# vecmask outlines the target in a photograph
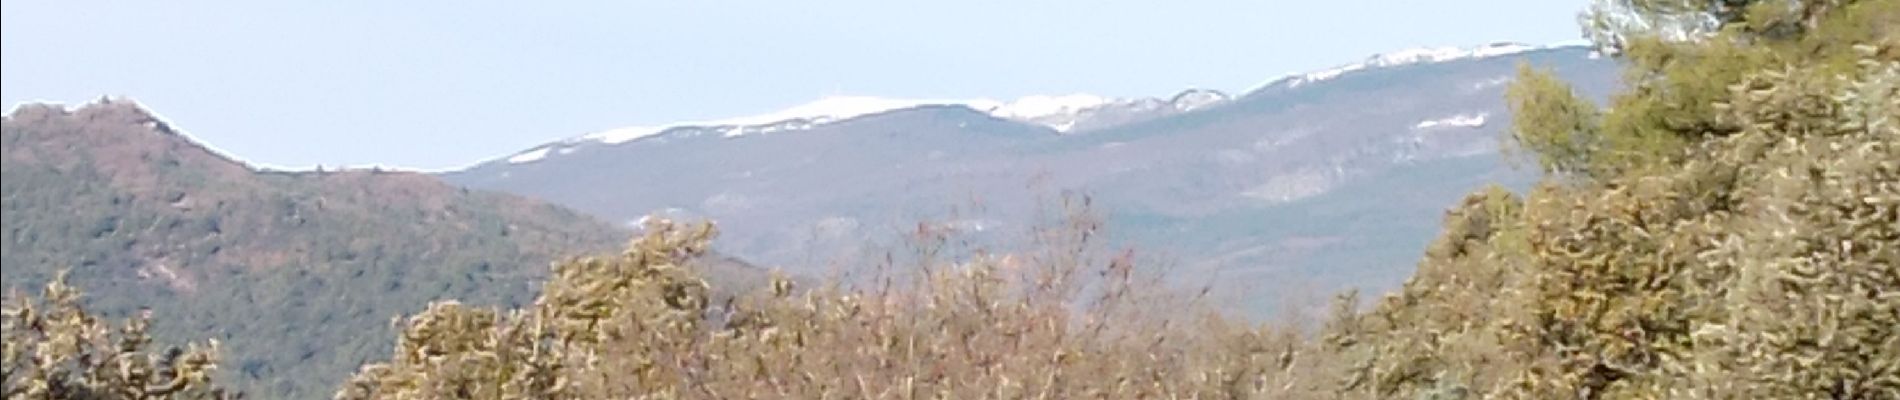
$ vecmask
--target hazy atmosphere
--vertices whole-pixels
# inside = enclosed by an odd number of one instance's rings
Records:
[[[0,400],[950,399],[1557,400],[1900,399],[1900,0],[1555,0],[1220,2],[963,1],[473,2],[4,2],[0,28],[0,287]]]
[[[207,142],[259,164],[298,168],[373,164],[428,169],[457,168],[540,143],[612,128],[766,113],[836,94],[904,98],[1014,98],[1027,95],[1165,96],[1192,86],[1238,93],[1287,73],[1321,69],[1386,51],[1423,46],[1474,46],[1501,40],[1541,44],[1578,38],[1577,5],[1558,1],[1464,0],[1401,2],[1360,0],[1309,2],[1193,0],[1160,4],[1077,1],[805,2],[772,1],[547,3],[476,2],[4,2],[0,100],[82,102],[104,95],[133,95]]]

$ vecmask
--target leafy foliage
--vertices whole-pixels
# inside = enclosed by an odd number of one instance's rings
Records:
[[[1414,393],[1451,381],[1491,397],[1549,398],[1900,398],[1900,340],[1900,283],[1895,261],[1900,251],[1893,197],[1900,194],[1896,85],[1894,42],[1880,30],[1837,30],[1892,18],[1900,8],[1890,1],[1834,3],[1796,28],[1771,35],[1765,11],[1716,18],[1724,29],[1702,40],[1641,42],[1628,49],[1634,89],[1614,99],[1613,110],[1596,116],[1554,81],[1527,70],[1511,97],[1522,116],[1515,135],[1549,170],[1579,178],[1542,186],[1519,202],[1497,194],[1476,197],[1448,223],[1446,235],[1405,290],[1362,319],[1390,322],[1350,342],[1414,349],[1451,339],[1487,344],[1489,362],[1444,362],[1473,352],[1430,352],[1393,361],[1384,347],[1362,354],[1383,395]],[[1468,310],[1490,310],[1477,325],[1443,326]],[[1491,299],[1457,299],[1465,290],[1505,294]],[[1516,376],[1464,372],[1472,364]],[[1741,8],[1792,7],[1780,2],[1759,2]],[[1453,309],[1441,309],[1446,298],[1457,300]]]
[[[1527,65],[1521,65],[1516,80],[1506,93],[1514,116],[1512,123],[1515,142],[1531,152],[1546,173],[1570,176],[1587,176],[1604,172],[1592,171],[1602,163],[1592,159],[1605,144],[1599,143],[1601,128],[1597,125],[1601,113],[1594,103],[1572,92],[1570,88],[1551,73],[1534,69]]]
[[[1893,0],[1856,1],[1734,0],[1601,0],[1586,15],[1586,31],[1604,49],[1617,53],[1627,66],[1624,80],[1630,89],[1615,97],[1601,118],[1590,117],[1559,93],[1566,92],[1546,75],[1528,72],[1511,96],[1514,109],[1529,112],[1516,122],[1515,136],[1530,149],[1545,153],[1548,170],[1605,177],[1669,167],[1703,140],[1740,133],[1745,127],[1718,118],[1723,112],[1714,108],[1730,99],[1730,88],[1761,72],[1792,65],[1818,76],[1853,74],[1862,55],[1852,50],[1856,44],[1890,48],[1894,45],[1894,26],[1900,26],[1900,15]]]

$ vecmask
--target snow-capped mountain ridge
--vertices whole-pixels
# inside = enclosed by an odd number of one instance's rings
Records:
[[[1197,110],[1231,100],[1231,95],[1215,90],[1195,88],[1181,91],[1167,101],[1176,108],[1184,112]]]
[[[681,122],[655,126],[639,126],[609,129],[532,148],[506,157],[503,161],[516,164],[538,161],[547,157],[570,152],[579,147],[591,144],[615,145],[656,137],[713,133],[728,138],[808,129],[821,125],[884,112],[930,106],[961,106],[999,118],[1040,125],[1062,133],[1072,132],[1093,116],[1117,111],[1152,112],[1159,110],[1185,112],[1226,101],[1230,97],[1218,91],[1203,89],[1188,89],[1168,100],[1149,98],[1115,98],[1083,93],[1063,95],[1030,95],[1010,101],[987,99],[898,99],[868,96],[830,96],[808,103],[768,113],[715,120]]]
[[[928,106],[963,106],[998,118],[1039,125],[1064,134],[1083,132],[1168,115],[1201,110],[1231,101],[1235,97],[1216,90],[1191,88],[1167,98],[1116,98],[1083,93],[1063,95],[1031,95],[1008,101],[985,98],[971,99],[901,99],[870,96],[829,96],[812,102],[762,114],[714,120],[680,122],[654,126],[638,126],[610,129],[532,148],[504,158],[509,163],[526,163],[569,152],[590,144],[616,145],[673,132],[683,135],[714,133],[727,138],[810,129],[817,126],[878,113]],[[1563,42],[1539,46],[1505,41],[1474,47],[1441,47],[1408,49],[1373,55],[1360,62],[1304,73],[1287,75],[1244,92],[1251,93],[1273,87],[1294,88],[1336,78],[1357,71],[1410,65],[1502,56],[1548,49],[1587,46],[1587,42]]]
[[[716,120],[680,122],[655,127],[641,126],[611,129],[582,136],[577,139],[597,141],[608,144],[618,144],[657,134],[674,128],[685,127],[761,127],[799,121],[815,124],[825,123],[893,110],[929,105],[962,104],[968,101],[950,100],[922,100],[894,99],[865,96],[830,96],[812,102],[768,113]]]
[[[1075,114],[1093,108],[1122,100],[1096,95],[1079,93],[1075,94],[1053,96],[1047,95],[1031,95],[1006,103],[987,99],[970,101],[962,104],[1000,118],[1030,121],[1058,116]]]
[[[1267,82],[1248,91],[1249,93],[1276,86],[1291,88],[1332,79],[1351,72],[1390,67],[1502,56],[1541,50],[1575,47],[1586,47],[1590,45],[1587,41],[1565,41],[1544,45],[1533,45],[1511,42],[1497,42],[1475,47],[1427,47],[1406,49],[1372,55],[1359,62],[1311,72],[1289,74]]]
[[[678,122],[656,127],[645,126],[618,128],[586,135],[569,141],[591,140],[609,144],[617,144],[661,133],[676,128],[692,127],[715,128],[730,137],[762,131],[799,130],[805,125],[817,125],[896,110],[928,106],[963,106],[1000,118],[1041,124],[1062,131],[1060,122],[1048,123],[1044,121],[1069,119],[1093,109],[1119,104],[1132,104],[1146,99],[1121,99],[1082,93],[1063,95],[1030,95],[1010,101],[986,99],[898,99],[869,96],[830,96],[808,103],[764,114],[707,121]]]

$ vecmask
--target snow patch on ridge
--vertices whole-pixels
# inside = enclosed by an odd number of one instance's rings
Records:
[[[1564,41],[1541,46],[1504,42],[1494,43],[1472,48],[1447,47],[1414,48],[1373,55],[1361,62],[1300,74],[1289,74],[1277,79],[1271,80],[1248,91],[1249,93],[1277,85],[1283,85],[1290,88],[1332,79],[1352,72],[1380,68],[1408,65],[1494,57],[1547,49],[1589,46],[1588,41]]]
[[[1055,128],[1074,125],[1072,118],[1062,118],[1117,101],[1111,98],[1087,94],[1072,94],[1057,96],[1036,95],[1006,102],[989,99],[899,99],[865,96],[830,96],[816,101],[769,113],[716,120],[679,122],[656,126],[639,126],[610,129],[567,140],[569,144],[590,141],[612,145],[624,143],[656,135],[676,128],[697,127],[707,128],[727,138],[763,133],[804,130],[820,125],[888,111],[935,105],[960,105],[1001,118],[1038,123]],[[510,158],[511,163],[533,162],[544,158],[547,154],[530,151]]]
[[[1470,90],[1475,91],[1480,91],[1506,85],[1514,81],[1514,77],[1510,76],[1501,76],[1495,78],[1477,82],[1470,85]]]
[[[1484,126],[1488,117],[1488,113],[1479,113],[1475,114],[1460,114],[1437,119],[1422,121],[1415,125],[1413,129],[1420,130],[1426,130],[1444,128],[1467,127],[1467,128]]]
[[[682,127],[748,127],[775,124],[800,120],[815,124],[831,122],[899,109],[930,105],[964,104],[968,101],[946,100],[917,100],[897,99],[863,96],[832,96],[817,101],[765,114],[706,121],[679,122],[656,127],[632,127],[612,129],[587,135],[581,138],[609,144],[618,144],[654,135],[670,129]],[[743,130],[725,129],[727,136],[737,136],[733,132],[744,134]]]
[[[1037,95],[1027,96],[1004,104],[993,100],[977,100],[963,103],[974,108],[1000,118],[1022,120],[1032,120],[1068,114],[1076,114],[1088,109],[1098,107],[1116,101],[1110,98],[1088,94],[1072,94],[1059,96]]]
[[[1169,100],[1169,103],[1182,112],[1189,112],[1226,102],[1232,98],[1228,95],[1219,91],[1195,88],[1182,91]]]
[[[553,149],[550,147],[542,147],[536,149],[521,153],[513,156],[506,159],[507,163],[518,164],[536,161],[545,158]]]

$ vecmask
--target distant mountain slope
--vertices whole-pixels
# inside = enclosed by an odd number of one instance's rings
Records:
[[[893,239],[922,219],[938,220],[981,237],[1018,229],[1055,193],[1073,189],[1088,193],[1120,222],[1110,227],[1131,246],[1177,259],[1197,278],[1237,289],[1255,311],[1266,311],[1287,287],[1322,293],[1352,285],[1377,290],[1396,286],[1411,269],[1447,205],[1487,182],[1522,186],[1533,177],[1505,166],[1497,152],[1510,117],[1501,94],[1520,61],[1551,68],[1597,97],[1615,87],[1616,67],[1581,47],[1541,47],[1499,44],[1472,49],[1429,49],[1374,56],[1364,62],[1276,80],[1241,96],[1183,94],[1168,103],[1193,105],[1162,115],[1069,126],[1000,114],[978,102],[899,108],[838,120],[777,127],[769,134],[727,134],[745,127],[680,125],[627,141],[572,140],[544,146],[534,159],[497,160],[443,175],[449,182],[546,199],[617,221],[630,222],[652,212],[708,216],[723,222],[726,234],[715,246],[750,260],[821,273],[835,261],[865,258],[867,239]]]
[[[217,338],[225,344],[223,370],[252,398],[328,398],[338,383],[365,360],[388,357],[391,316],[419,311],[430,300],[455,299],[479,304],[512,305],[531,298],[549,263],[560,257],[615,250],[630,236],[627,231],[559,207],[508,195],[455,188],[429,175],[362,170],[297,173],[259,172],[207,150],[129,100],[105,100],[73,109],[49,105],[23,105],[3,120],[3,167],[4,225],[0,230],[7,289],[36,289],[60,268],[71,267],[75,283],[87,290],[92,304],[121,315],[148,306],[160,317],[155,332],[163,338]],[[727,273],[751,267],[724,261],[719,268]]]

